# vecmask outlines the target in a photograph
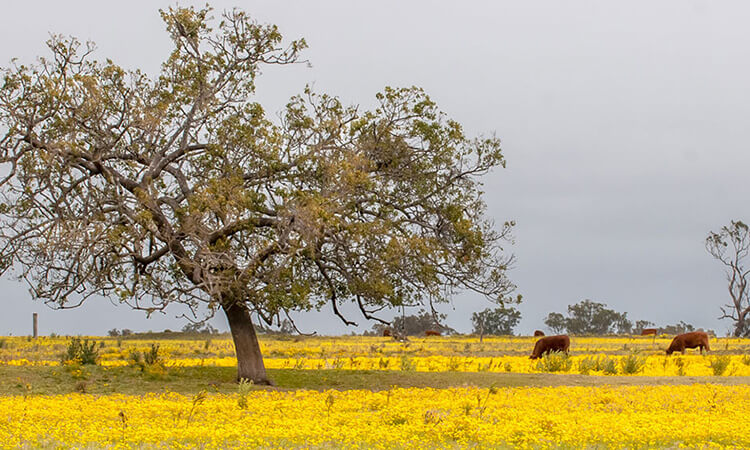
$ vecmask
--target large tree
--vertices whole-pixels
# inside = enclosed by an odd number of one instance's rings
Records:
[[[750,267],[746,267],[747,259],[750,249],[750,231],[747,225],[741,221],[731,221],[730,225],[722,227],[718,233],[710,232],[705,242],[706,250],[724,266],[728,287],[728,291],[731,302],[721,309],[723,315],[719,318],[729,318],[735,322],[733,335],[738,337],[743,336],[750,336],[750,286],[748,286],[748,276],[750,272]]]
[[[253,98],[256,78],[262,66],[295,63],[305,45],[303,39],[284,44],[276,26],[258,24],[240,10],[224,12],[216,24],[209,9],[171,8],[161,13],[174,46],[157,77],[91,59],[93,48],[72,38],[54,37],[48,42],[51,55],[30,65],[13,64],[3,71],[0,104],[0,161],[4,166],[0,189],[0,258],[3,273],[12,267],[30,286],[34,296],[58,308],[73,308],[92,296],[108,296],[150,313],[179,302],[197,313],[223,311],[229,321],[238,360],[238,377],[261,383],[268,381],[251,317],[272,324],[292,311],[329,308],[347,324],[355,323],[341,312],[340,304],[351,301],[368,320],[383,308],[447,300],[457,289],[469,289],[501,302],[514,288],[504,274],[512,258],[503,251],[512,223],[496,228],[485,218],[479,178],[504,162],[497,137],[467,138],[459,124],[447,118],[420,88],[384,89],[371,112],[342,105],[337,98],[309,91],[291,99],[279,120],[271,121]]]

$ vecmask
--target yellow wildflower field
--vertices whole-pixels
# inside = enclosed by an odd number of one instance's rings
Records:
[[[307,374],[322,373],[322,379],[356,370],[414,373],[393,375],[402,378],[422,372],[421,380],[429,380],[427,372],[472,372],[534,374],[546,372],[595,375],[600,384],[561,386],[556,376],[544,375],[551,386],[525,386],[527,382],[495,388],[482,388],[465,385],[466,375],[461,374],[443,388],[393,386],[385,382],[379,390],[371,386],[373,372],[359,372],[357,386],[342,390],[324,390],[337,384],[324,384],[313,391],[303,380],[296,391],[284,386],[262,389],[236,385],[230,379],[235,360],[230,337],[215,335],[199,337],[88,338],[97,342],[101,368],[91,369],[87,366],[41,367],[59,365],[70,337],[0,337],[0,366],[22,366],[2,369],[18,379],[4,384],[9,391],[0,394],[0,448],[467,448],[653,448],[750,448],[750,387],[734,376],[750,376],[750,339],[711,339],[712,351],[704,356],[695,351],[668,357],[663,353],[671,337],[572,337],[571,356],[556,355],[539,361],[528,359],[535,337],[488,337],[481,342],[473,336],[414,338],[403,344],[383,337],[261,337],[267,368],[284,369],[304,380]],[[127,366],[132,352],[144,352],[157,345],[163,361],[152,371]],[[679,376],[723,375],[710,383],[686,384],[697,379],[665,378]],[[211,372],[189,390],[184,390],[185,375]],[[637,375],[658,378],[617,378],[618,386],[608,386],[607,375]],[[121,391],[126,383],[137,384],[148,381],[150,389]],[[169,384],[183,386],[180,394],[167,391]],[[643,385],[622,385],[624,379]],[[60,391],[49,387],[64,384]]]
[[[571,337],[571,356],[564,361],[536,361],[528,359],[535,337],[488,337],[481,342],[473,336],[411,338],[409,342],[401,343],[389,338],[355,336],[298,338],[263,336],[260,341],[266,367],[273,369],[356,370],[385,370],[431,372],[455,371],[464,372],[557,373],[598,375],[693,376],[750,376],[750,339],[724,338],[711,338],[712,352],[702,355],[695,350],[689,350],[687,355],[665,356],[664,351],[672,337]],[[232,341],[227,335],[192,339],[127,339],[91,337],[98,343],[101,366],[127,366],[130,353],[137,351],[147,351],[151,345],[158,345],[166,365],[174,366],[209,366],[230,367],[236,365]],[[64,337],[30,339],[22,337],[0,337],[0,365],[58,365],[69,339]]]
[[[292,447],[407,448],[459,447],[576,448],[727,447],[750,448],[750,387],[697,384],[689,386],[505,388],[499,389],[456,388],[444,389],[414,388],[379,391],[252,391],[244,395],[200,394],[191,397],[170,393],[140,396],[71,394],[58,396],[0,397],[0,441],[3,448],[32,447],[75,447],[98,448],[165,447],[174,448],[259,447],[288,448]]]

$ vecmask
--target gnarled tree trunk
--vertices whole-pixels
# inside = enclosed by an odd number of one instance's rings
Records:
[[[250,380],[256,384],[272,384],[267,376],[256,333],[252,322],[250,313],[246,307],[241,304],[235,303],[228,306],[222,306],[228,320],[234,343],[236,353],[237,365],[238,370],[237,375],[238,380],[245,379]]]

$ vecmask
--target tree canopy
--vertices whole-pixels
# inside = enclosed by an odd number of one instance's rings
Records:
[[[592,301],[588,299],[567,307],[568,313],[568,318],[559,313],[550,313],[545,320],[545,324],[555,332],[560,332],[564,330],[571,334],[584,335],[599,335],[619,333],[629,333],[632,328],[632,322],[627,319],[627,313],[619,313],[613,310],[607,308],[605,304]]]
[[[278,120],[271,120],[253,97],[262,66],[297,63],[306,42],[297,40],[284,44],[276,26],[258,24],[242,11],[232,9],[213,21],[211,9],[175,8],[160,11],[175,47],[156,76],[93,59],[94,45],[55,35],[48,43],[50,55],[28,66],[16,63],[2,70],[0,93],[0,160],[4,174],[0,182],[0,270],[15,269],[29,284],[35,297],[59,308],[75,307],[94,294],[109,297],[152,314],[178,302],[197,314],[200,305],[227,314],[237,350],[239,376],[264,381],[265,374],[250,315],[270,324],[288,316],[289,312],[327,307],[348,325],[355,320],[340,313],[342,302],[353,302],[365,319],[377,319],[377,312],[388,307],[445,301],[457,290],[470,289],[501,303],[515,288],[505,275],[513,257],[504,251],[513,222],[495,227],[484,215],[480,177],[505,163],[497,137],[470,138],[419,88],[386,88],[376,96],[377,106],[369,112],[309,89],[291,99]]]
[[[520,322],[521,314],[517,309],[511,306],[504,306],[492,309],[488,308],[480,312],[473,313],[471,319],[473,327],[472,333],[482,335],[486,334],[495,335],[512,335],[514,327]]]

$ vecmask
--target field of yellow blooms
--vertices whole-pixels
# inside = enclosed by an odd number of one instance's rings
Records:
[[[488,337],[481,342],[473,336],[412,338],[404,344],[384,337],[261,337],[266,367],[295,374],[321,373],[323,381],[333,374],[360,373],[361,384],[333,391],[325,387],[293,389],[282,386],[264,389],[229,380],[235,363],[232,340],[226,335],[190,336],[177,334],[113,338],[89,337],[99,356],[97,368],[62,361],[71,337],[0,337],[0,369],[8,379],[0,381],[6,392],[0,392],[0,448],[443,448],[485,447],[540,448],[750,448],[750,388],[740,376],[750,376],[750,339],[711,338],[711,353],[664,356],[671,337],[572,337],[571,356],[558,354],[536,361],[528,359],[535,337]],[[510,372],[517,381],[530,374],[546,373],[596,376],[588,379],[604,381],[591,386],[567,386],[554,375],[546,375],[552,386],[508,386],[484,388],[458,383],[446,388],[384,386],[375,390],[366,380],[374,374],[391,374],[430,380],[430,372],[476,372],[500,379]],[[157,351],[158,361],[145,370],[133,365],[133,355]],[[613,375],[639,375],[646,378],[618,377],[631,385],[610,386],[606,380]],[[206,372],[208,378],[185,388],[179,380]],[[149,387],[124,390],[125,383]],[[169,386],[176,386],[182,393],[170,392]]]
[[[140,396],[75,394],[59,396],[0,397],[0,441],[3,448],[40,447],[130,448],[134,447],[205,448],[227,447],[316,448],[344,447],[353,448],[515,447],[520,448],[643,448],[683,446],[693,448],[750,447],[750,387],[705,385],[686,386],[505,388],[499,389],[455,388],[445,389],[393,389],[385,391],[254,391],[230,395],[198,393],[192,397],[169,393]]]
[[[381,337],[344,336],[339,337],[263,337],[261,341],[266,367],[271,369],[354,370],[378,370],[432,372],[457,371],[466,372],[537,373],[556,373],[596,375],[691,376],[750,376],[750,339],[724,338],[711,338],[712,352],[702,355],[695,350],[689,350],[687,355],[666,356],[664,352],[672,337],[571,337],[571,356],[567,358],[556,357],[535,361],[527,358],[536,339],[532,337],[491,337],[479,342],[478,338],[469,336],[416,338],[404,343]],[[137,338],[89,338],[97,343],[101,366],[126,366],[132,353],[146,351],[157,344],[165,365],[172,366],[209,366],[230,367],[236,364],[232,341],[228,336],[211,336],[191,339]],[[0,365],[58,365],[70,338],[62,337],[32,339],[23,337],[0,337]]]

